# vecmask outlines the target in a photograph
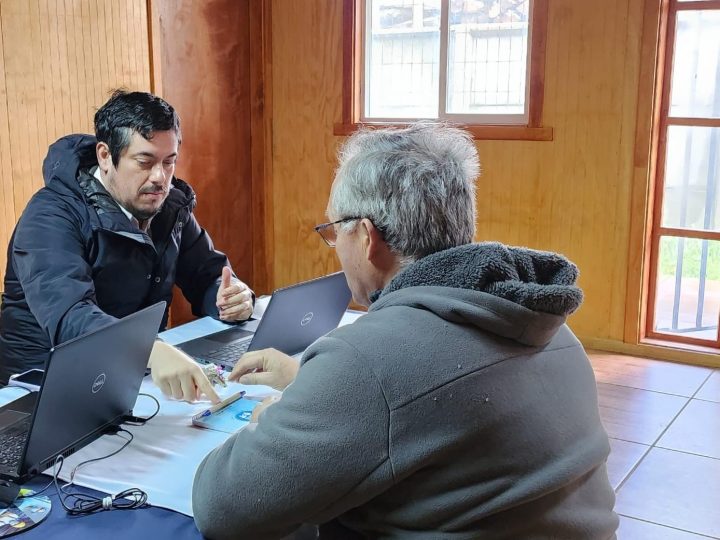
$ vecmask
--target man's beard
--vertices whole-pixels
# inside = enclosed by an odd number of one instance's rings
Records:
[[[166,201],[163,202],[157,209],[153,210],[143,210],[136,208],[132,208],[131,214],[141,223],[152,218],[159,213],[162,209]]]
[[[149,193],[164,193],[165,197],[162,202],[157,209],[153,210],[143,210],[135,207],[131,210],[131,214],[140,222],[142,222],[152,218],[159,213],[162,209],[169,193],[170,192],[160,189],[147,189],[147,188],[140,191],[140,194]]]

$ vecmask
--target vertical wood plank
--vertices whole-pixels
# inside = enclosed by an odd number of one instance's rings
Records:
[[[253,231],[252,246],[253,267],[252,271],[254,292],[261,294],[271,293],[273,289],[274,248],[273,239],[274,234],[273,211],[272,138],[272,25],[271,0],[257,0],[249,3],[250,75],[250,105],[252,212]]]
[[[9,238],[16,219],[13,194],[11,155],[7,87],[5,73],[5,62],[4,47],[0,46],[0,240]],[[0,271],[6,267],[6,249],[0,249]],[[2,15],[4,4],[0,1],[0,33],[2,33]]]
[[[59,137],[71,133],[93,131],[93,116],[96,108],[106,101],[108,89],[121,86],[149,91],[150,69],[147,46],[148,34],[145,0],[125,0],[113,3],[109,0],[0,0],[0,178],[0,274],[4,274],[7,243],[17,220],[31,196],[43,185],[41,166],[49,145]],[[118,31],[122,27],[134,29],[132,35]],[[131,44],[131,39],[142,43]]]
[[[274,260],[274,284],[278,287],[340,269],[333,250],[328,248],[313,230],[313,226],[325,221],[325,210],[335,164],[335,151],[341,139],[333,136],[333,124],[342,118],[342,28],[343,2],[331,0],[301,0],[293,2],[274,0],[272,4],[273,68],[273,156]]]

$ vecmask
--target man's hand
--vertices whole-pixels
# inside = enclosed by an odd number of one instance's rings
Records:
[[[205,394],[213,403],[220,403],[220,399],[200,367],[193,359],[174,347],[161,341],[156,341],[153,347],[148,365],[151,370],[153,381],[166,396],[190,402],[200,399],[201,394]]]
[[[252,423],[257,423],[259,420],[260,414],[264,412],[269,406],[275,403],[280,400],[280,396],[270,396],[266,398],[253,409],[250,421]]]
[[[293,358],[275,349],[270,349],[248,352],[239,359],[228,378],[230,380],[249,385],[260,384],[270,386],[278,390],[284,390],[295,378],[299,369],[299,362]]]
[[[253,311],[252,298],[252,292],[247,285],[233,276],[229,267],[223,267],[220,287],[217,294],[216,303],[219,313],[219,318],[224,321],[234,322],[247,320],[251,316]]]

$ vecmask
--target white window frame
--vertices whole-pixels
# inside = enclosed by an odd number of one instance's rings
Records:
[[[447,112],[447,88],[449,21],[449,0],[441,0],[439,66],[438,116],[426,118],[420,117],[368,117],[365,113],[369,106],[369,96],[365,89],[365,83],[369,78],[370,65],[366,60],[371,38],[371,28],[367,21],[372,20],[372,2],[367,0],[361,0],[364,5],[362,9],[364,16],[362,23],[362,62],[365,69],[361,69],[362,77],[360,83],[364,97],[360,117],[361,122],[399,122],[425,119],[467,124],[518,125],[528,125],[529,118],[530,84],[533,20],[533,10],[537,0],[528,0],[529,4],[527,49],[525,73],[525,89],[524,112],[520,114],[459,114]]]

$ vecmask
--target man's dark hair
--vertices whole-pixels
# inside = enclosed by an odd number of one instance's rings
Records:
[[[108,145],[114,166],[118,166],[121,153],[129,146],[133,131],[137,133],[147,140],[151,140],[155,131],[175,131],[179,143],[181,139],[179,118],[172,106],[162,99],[152,94],[144,92],[129,92],[123,89],[114,90],[109,100],[101,107],[97,111],[94,117],[95,132],[98,142],[103,142]]]

